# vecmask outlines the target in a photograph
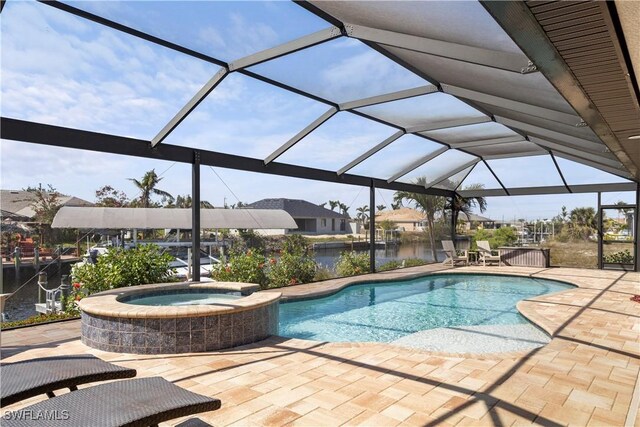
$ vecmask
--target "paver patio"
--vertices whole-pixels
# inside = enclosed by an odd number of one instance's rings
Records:
[[[325,343],[273,337],[259,343],[223,351],[177,355],[148,356],[108,353],[86,347],[79,340],[80,322],[73,321],[2,332],[2,360],[8,362],[50,355],[92,353],[103,359],[138,369],[138,377],[159,375],[191,391],[220,398],[224,402],[221,410],[200,415],[201,419],[217,426],[236,425],[295,425],[318,426],[341,425],[517,425],[534,423],[548,425],[639,425],[640,305],[629,298],[640,291],[640,273],[559,268],[463,267],[454,272],[490,272],[562,280],[580,286],[574,289],[521,301],[518,306],[523,314],[554,337],[548,345],[531,351],[510,354],[464,355],[438,354],[379,343]],[[344,286],[354,279],[338,279],[326,282],[283,289],[284,296],[293,297]],[[439,264],[358,277],[358,281],[412,276],[442,269]],[[34,398],[3,409],[14,410],[42,399]]]

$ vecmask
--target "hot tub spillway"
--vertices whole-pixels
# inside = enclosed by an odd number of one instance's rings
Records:
[[[278,304],[280,292],[255,292],[260,286],[246,283],[207,282],[197,283],[146,285],[117,289],[93,295],[80,301],[82,323],[81,338],[84,344],[103,351],[140,354],[169,354],[212,351],[260,341],[278,332],[279,315]],[[208,305],[137,305],[127,302],[145,295],[167,295],[190,292],[195,294],[210,293],[237,293],[243,297]]]

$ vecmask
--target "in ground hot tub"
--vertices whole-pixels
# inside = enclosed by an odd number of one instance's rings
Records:
[[[256,342],[278,332],[278,301],[281,293],[252,293],[260,288],[256,284],[216,282],[212,283],[191,283],[136,286],[99,293],[83,299],[79,304],[82,311],[82,342],[90,347],[112,352],[143,354],[168,354],[211,351]]]

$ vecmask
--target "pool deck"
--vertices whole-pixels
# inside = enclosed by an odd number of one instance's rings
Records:
[[[217,352],[150,356],[101,352],[84,346],[79,339],[80,321],[73,321],[1,332],[2,362],[8,362],[51,355],[92,353],[106,360],[137,369],[139,377],[159,375],[194,392],[221,398],[223,409],[197,416],[215,426],[297,425],[316,426],[345,425],[393,426],[478,425],[519,425],[524,424],[563,425],[639,425],[640,305],[629,298],[640,293],[640,273],[559,268],[473,267],[445,269],[438,264],[358,277],[357,281],[405,278],[434,271],[510,274],[566,281],[579,287],[523,301],[517,306],[524,315],[553,336],[549,345],[533,350],[507,354],[455,355],[417,350],[379,343],[324,343],[276,337],[254,344]],[[308,297],[312,294],[334,292],[355,280],[337,279],[320,283],[279,289],[287,298]],[[2,409],[13,410],[43,399],[38,397]]]

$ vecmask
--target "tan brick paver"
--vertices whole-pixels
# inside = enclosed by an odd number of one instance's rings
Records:
[[[561,280],[578,285],[574,289],[521,301],[517,307],[526,317],[553,336],[552,341],[543,348],[510,354],[472,355],[434,353],[379,343],[323,343],[274,337],[255,344],[223,351],[182,355],[163,355],[149,356],[107,353],[86,347],[79,340],[79,321],[73,321],[2,332],[2,360],[8,362],[50,355],[91,353],[110,361],[138,369],[138,377],[159,375],[195,392],[220,398],[223,402],[222,410],[198,415],[201,419],[216,426],[290,425],[295,426],[366,425],[375,426],[474,425],[621,425],[640,421],[640,415],[632,411],[640,364],[640,304],[629,301],[632,294],[640,293],[640,274],[619,272],[560,268],[466,267],[444,272],[488,272]],[[290,298],[333,292],[353,283],[354,279],[338,279],[321,283],[282,289],[283,295]],[[414,276],[442,270],[441,266],[433,265],[358,277],[357,282]],[[43,399],[39,397],[5,408],[13,410]]]

